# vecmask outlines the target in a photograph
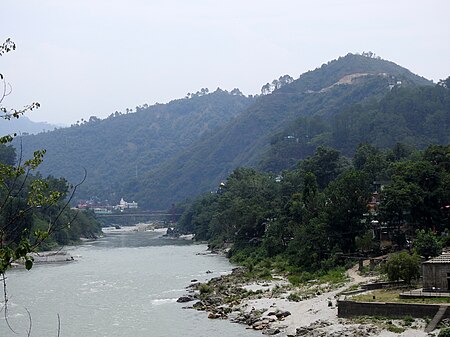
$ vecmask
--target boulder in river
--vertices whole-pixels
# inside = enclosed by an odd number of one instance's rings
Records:
[[[194,298],[190,296],[182,296],[176,300],[178,301],[176,302],[180,303],[184,303],[189,302],[194,300]]]

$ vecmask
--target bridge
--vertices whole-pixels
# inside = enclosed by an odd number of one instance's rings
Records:
[[[176,222],[178,218],[181,214],[177,213],[172,213],[165,211],[125,211],[127,212],[107,213],[95,213],[96,218],[100,221],[105,225],[111,225],[115,224],[124,225],[129,225],[143,222],[162,221]]]
[[[158,211],[142,211],[140,212],[132,212],[110,213],[96,213],[96,217],[98,218],[129,217],[162,217],[175,216],[179,216],[182,214],[167,213],[166,211],[162,212]]]

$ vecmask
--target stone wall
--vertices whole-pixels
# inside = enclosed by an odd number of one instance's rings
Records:
[[[339,301],[338,302],[338,317],[367,316],[399,317],[409,316],[417,318],[432,317],[436,314],[439,309],[440,305],[428,304],[417,304],[395,303],[371,302],[340,301]],[[450,310],[447,310],[446,316],[443,318],[450,318]]]
[[[423,290],[435,290],[440,291],[450,290],[450,284],[449,280],[450,270],[450,264],[443,264],[425,263],[421,266],[423,266]]]
[[[371,290],[387,288],[395,286],[399,287],[398,286],[406,284],[404,281],[393,281],[389,282],[376,282],[372,283],[362,284],[361,287],[362,288],[366,290]]]

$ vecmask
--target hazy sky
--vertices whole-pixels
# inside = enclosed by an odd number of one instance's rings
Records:
[[[104,118],[116,110],[121,111],[143,104],[163,103],[204,87],[214,90],[218,87],[229,90],[238,87],[245,94],[259,93],[262,85],[286,73],[296,78],[302,73],[350,52],[372,51],[383,58],[393,61],[435,82],[450,75],[450,0],[309,0],[229,0],[223,1],[201,0],[11,0],[1,0],[0,39],[13,38],[18,50],[0,57],[0,72],[4,74],[13,87],[13,92],[3,104],[18,107],[33,101],[40,101],[42,108],[28,115],[32,120],[68,124],[93,115]]]

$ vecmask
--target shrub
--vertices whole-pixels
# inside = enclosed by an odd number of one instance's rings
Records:
[[[413,243],[416,251],[419,255],[423,256],[427,259],[431,257],[434,257],[439,255],[441,251],[441,245],[436,235],[430,230],[424,231],[426,230],[416,230],[416,238]]]
[[[450,337],[450,328],[445,328],[441,330],[438,336],[439,337]]]
[[[306,272],[302,272],[298,274],[293,274],[288,276],[288,279],[291,284],[295,286],[298,285],[299,285],[313,279],[314,277],[314,275],[310,273]]]
[[[396,281],[403,280],[410,285],[413,279],[417,279],[420,275],[420,261],[417,255],[410,255],[404,251],[400,253],[392,254],[389,258],[386,264],[385,269],[387,276],[390,281]]]
[[[441,330],[441,333],[440,331],[438,337],[450,337],[450,328],[445,328]]]
[[[199,290],[200,294],[208,294],[212,292],[213,291],[212,287],[207,284],[202,284],[199,286]]]
[[[288,295],[287,299],[288,301],[299,302],[303,299],[302,298],[298,293],[292,293]]]

